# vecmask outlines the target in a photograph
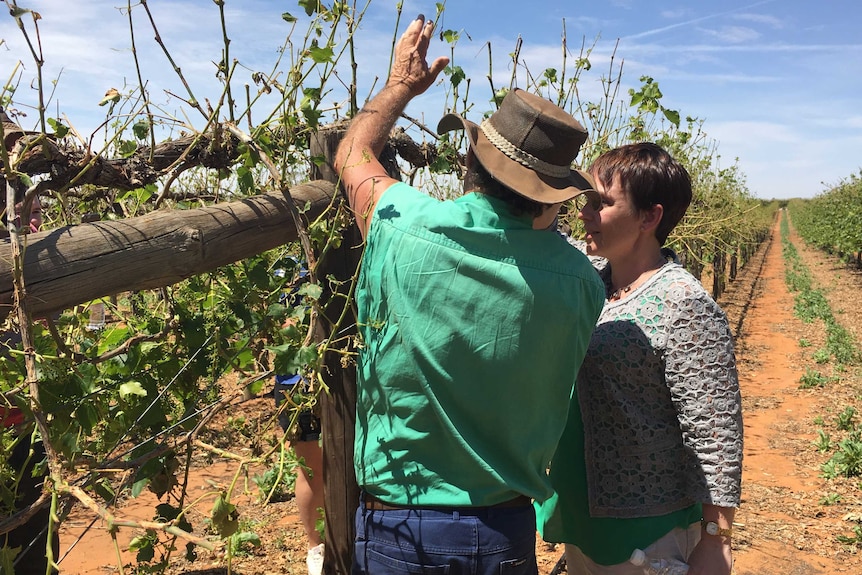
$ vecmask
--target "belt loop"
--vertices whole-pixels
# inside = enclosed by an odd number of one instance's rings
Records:
[[[368,537],[368,524],[369,520],[368,516],[369,512],[365,507],[365,498],[366,494],[365,490],[360,490],[359,497],[359,509],[357,515],[361,518],[358,520],[354,519],[355,529],[355,542],[363,541],[367,541]]]
[[[453,510],[452,517],[453,521],[460,521],[460,511],[458,510]]]

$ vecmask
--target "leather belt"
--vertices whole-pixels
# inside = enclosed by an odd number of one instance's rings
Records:
[[[532,499],[524,495],[520,495],[510,500],[488,506],[418,506],[391,504],[382,501],[372,495],[364,493],[364,507],[368,510],[384,511],[391,510],[427,510],[449,512],[458,512],[464,515],[475,514],[486,510],[504,508],[526,507],[532,504]]]

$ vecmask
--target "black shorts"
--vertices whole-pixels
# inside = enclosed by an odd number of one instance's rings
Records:
[[[318,405],[316,401],[311,409],[303,409],[296,413],[292,412],[289,408],[279,410],[277,418],[280,426],[284,432],[290,432],[290,441],[318,441],[321,436],[321,423],[318,413]],[[287,397],[292,397],[295,403],[304,403],[304,400],[312,395],[312,391],[308,382],[299,375],[293,376],[276,376],[276,380],[273,393],[277,410]]]

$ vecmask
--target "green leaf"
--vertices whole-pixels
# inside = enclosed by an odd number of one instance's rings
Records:
[[[78,423],[85,432],[90,433],[95,426],[103,419],[100,413],[92,403],[83,403],[77,407],[74,414]]]
[[[315,63],[320,64],[332,62],[334,53],[331,47],[327,46],[322,48],[314,42],[312,46],[305,53],[312,58]]]
[[[254,368],[255,362],[255,357],[252,349],[246,347],[234,355],[234,360],[238,368],[243,369],[250,369]],[[247,342],[238,342],[238,345],[247,345]]]
[[[290,13],[286,12],[282,14],[282,19],[285,21],[289,23],[293,23],[297,21],[297,18],[293,16]]]
[[[294,343],[288,343],[281,346],[271,347],[266,348],[275,353],[274,364],[274,369],[276,373],[292,374],[301,372],[304,366],[315,364],[318,358],[316,345],[304,346],[298,346]]]
[[[246,195],[252,194],[255,190],[254,174],[247,168],[243,166],[237,167],[237,179],[240,191]]]
[[[140,203],[146,203],[151,197],[155,191],[155,187],[149,185],[143,188],[138,188],[134,190],[130,190],[121,196],[121,199],[135,198]]]
[[[120,397],[124,399],[130,395],[135,395],[141,397],[147,397],[147,392],[138,381],[132,380],[120,385],[119,390]]]
[[[322,287],[318,284],[305,283],[299,290],[298,293],[301,295],[306,296],[316,301],[321,297],[323,291]]]
[[[493,96],[492,100],[497,107],[501,104],[503,100],[508,93],[509,92],[508,88],[502,88],[497,90]]]
[[[13,565],[15,557],[20,553],[21,547],[12,548],[4,546],[0,548],[0,573],[14,573],[15,571]]]
[[[141,352],[145,354],[157,349],[162,345],[160,342],[143,342],[140,346]]]
[[[100,478],[93,486],[95,492],[107,503],[112,503],[116,497],[116,493],[112,486],[107,478]]]
[[[127,158],[133,155],[137,151],[138,147],[136,142],[128,140],[121,140],[119,147],[119,152],[122,157]]]
[[[155,556],[154,541],[156,537],[154,532],[148,529],[146,535],[138,536],[132,539],[132,540],[129,544],[129,551],[137,551],[136,558],[138,562],[150,562]]]
[[[250,544],[258,548],[261,544],[260,537],[254,532],[243,532],[237,533],[232,536],[232,543],[237,548],[241,547],[245,544]]]
[[[215,500],[211,514],[211,522],[216,532],[223,537],[229,537],[237,531],[238,527],[238,513],[235,506],[228,501],[224,492],[221,492]]]
[[[460,37],[460,33],[456,31],[446,29],[448,30],[442,31],[440,35],[441,40],[447,43],[452,44],[456,43]]]
[[[320,122],[319,121],[322,116],[323,115],[321,111],[309,108],[305,109],[302,109],[302,113],[309,127],[313,129],[318,127]]]
[[[661,109],[666,119],[674,125],[678,127],[680,123],[680,115],[678,111],[667,109],[663,107]]]
[[[262,392],[266,382],[262,379],[255,381],[246,386],[246,387],[253,396],[257,396]]]
[[[162,503],[156,506],[156,519],[163,521],[171,521],[177,518],[181,512],[181,509],[167,503]]]
[[[139,550],[152,544],[148,537],[144,536],[137,536],[132,539],[129,543],[129,550],[134,551]]]
[[[131,489],[131,494],[133,498],[138,497],[143,491],[149,483],[150,480],[149,477],[143,477],[132,484]]]
[[[318,9],[319,0],[299,0],[298,4],[300,7],[304,8],[307,16],[312,16]]]
[[[445,69],[445,73],[450,77],[450,80],[453,86],[456,87],[467,77],[463,70],[460,66],[450,66]]]
[[[69,128],[64,125],[59,119],[49,118],[48,117],[47,122],[52,129],[56,138],[62,138],[66,136],[69,132]]]
[[[141,119],[135,123],[132,127],[133,132],[136,138],[143,140],[149,135],[150,127],[149,121],[145,119]]]

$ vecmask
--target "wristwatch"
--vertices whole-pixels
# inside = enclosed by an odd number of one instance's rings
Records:
[[[717,536],[731,537],[733,532],[732,528],[721,528],[716,522],[712,521],[708,521],[704,520],[702,524],[705,530],[708,535]]]

